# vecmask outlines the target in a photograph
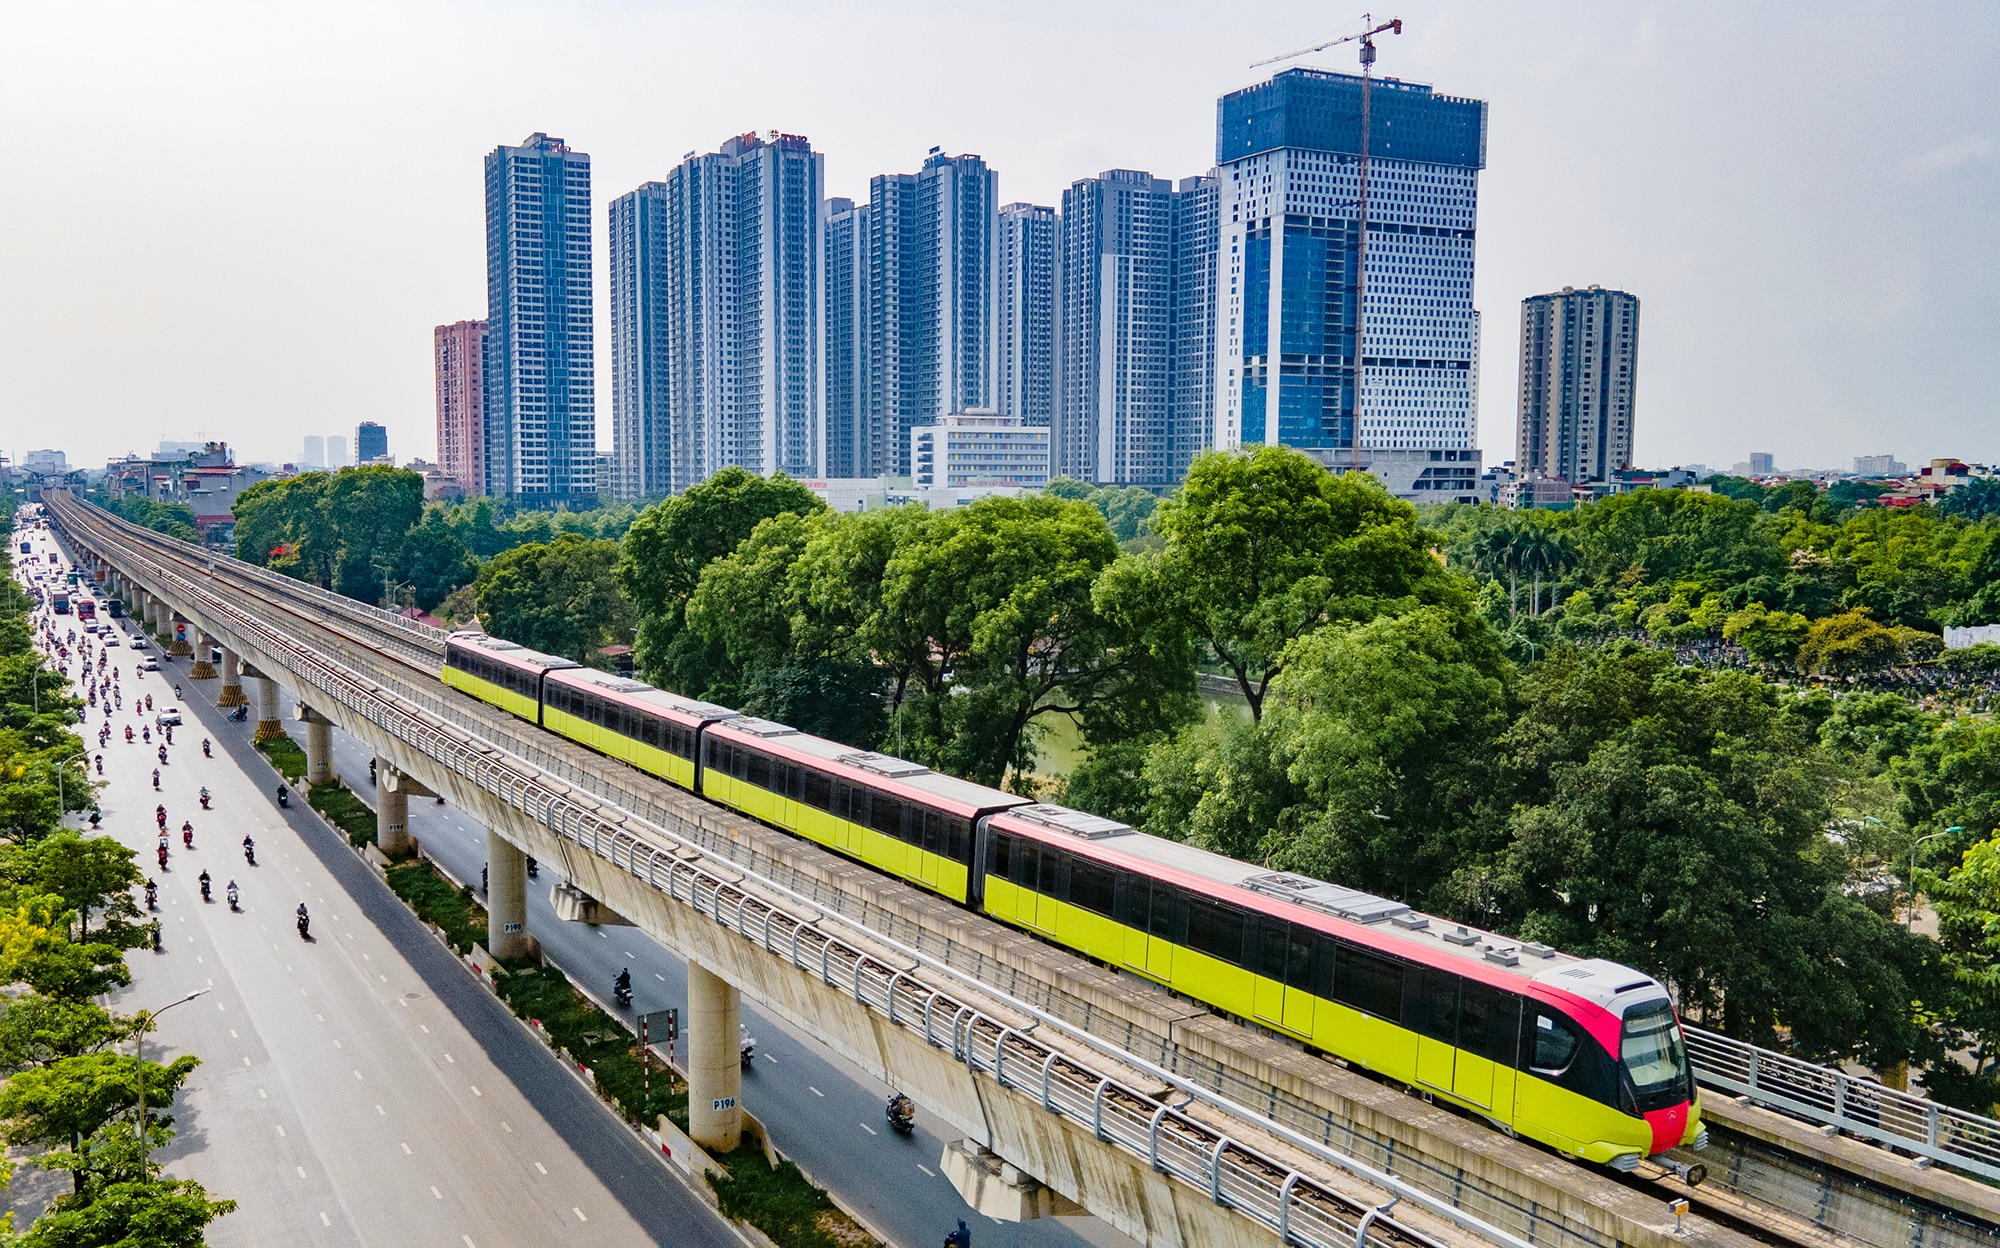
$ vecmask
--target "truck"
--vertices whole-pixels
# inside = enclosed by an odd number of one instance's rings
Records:
[[[68,591],[64,588],[58,586],[53,592],[53,613],[59,615],[68,615],[70,611],[70,599]]]

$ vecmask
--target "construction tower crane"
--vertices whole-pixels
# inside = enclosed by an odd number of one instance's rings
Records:
[[[1357,209],[1358,231],[1353,376],[1353,422],[1350,432],[1350,466],[1358,471],[1361,463],[1361,426],[1363,363],[1363,331],[1365,323],[1365,277],[1368,231],[1367,199],[1370,134],[1370,95],[1373,65],[1377,57],[1374,35],[1402,33],[1403,21],[1397,17],[1376,25],[1371,13],[1360,18],[1364,29],[1253,64],[1250,68],[1259,68],[1358,41],[1362,76]]]

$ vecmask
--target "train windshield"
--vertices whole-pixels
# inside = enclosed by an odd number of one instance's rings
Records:
[[[1641,1098],[1651,1100],[1666,1092],[1685,1095],[1687,1066],[1683,1037],[1669,1002],[1663,1000],[1633,1007],[1624,1015],[1621,1042],[1621,1061]]]

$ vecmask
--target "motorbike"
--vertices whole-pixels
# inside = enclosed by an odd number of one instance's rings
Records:
[[[747,1034],[747,1030],[739,1029],[739,1051],[741,1067],[745,1071],[750,1071],[753,1066],[756,1043],[755,1039]]]
[[[182,834],[184,848],[191,851],[193,846],[193,833],[191,829],[184,827]]]
[[[885,1108],[885,1116],[889,1126],[898,1134],[907,1136],[913,1131],[916,1108],[913,1101],[905,1095],[899,1092],[890,1097]]]
[[[310,941],[309,930],[309,916],[301,911],[297,916],[296,926],[301,939]]]
[[[212,751],[210,739],[204,738],[202,745],[203,753],[205,757],[212,757]]]
[[[536,878],[538,874],[538,864],[533,856],[526,856],[525,861],[525,873],[527,878],[532,879]]]
[[[281,785],[276,789],[276,794],[278,805],[282,808],[288,808],[289,802],[289,789],[285,786]]]
[[[632,1003],[632,994],[629,971],[620,974],[614,981],[613,990],[614,1000],[618,1007],[629,1009]]]
[[[249,866],[256,866],[254,854],[254,843],[247,835],[243,843],[244,855]]]
[[[145,888],[145,898],[148,911],[157,910],[157,886],[149,880]]]
[[[100,825],[102,817],[100,811],[93,809],[88,818],[93,830],[97,829]]]
[[[162,766],[166,765],[168,761],[168,754],[166,746],[163,744],[157,749],[157,756]]]
[[[232,881],[227,888],[226,895],[229,908],[233,912],[238,911],[239,892],[237,887]]]
[[[247,719],[248,709],[247,705],[240,705],[231,713],[230,718],[233,722],[245,722]]]
[[[162,948],[162,940],[161,925],[156,919],[151,926],[151,946],[154,952],[160,952]]]
[[[160,775],[159,771],[156,767],[152,773],[152,782],[153,788],[157,791],[161,789],[160,780]]]
[[[211,810],[211,798],[209,792],[204,788],[198,796],[200,805],[203,810]]]
[[[203,901],[207,903],[211,901],[211,882],[208,873],[204,871],[199,878],[200,888]]]

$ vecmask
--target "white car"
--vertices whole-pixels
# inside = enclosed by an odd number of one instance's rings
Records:
[[[134,634],[131,639],[130,644],[131,648],[142,651],[150,648],[150,644],[147,638],[142,634]]]
[[[157,713],[155,721],[157,726],[179,726],[182,722],[181,710],[176,706],[168,706]]]
[[[103,644],[108,648],[118,647],[120,644],[118,634],[114,631],[107,633]]]
[[[138,670],[155,672],[159,671],[159,665],[157,659],[149,655],[140,661],[138,665]]]

